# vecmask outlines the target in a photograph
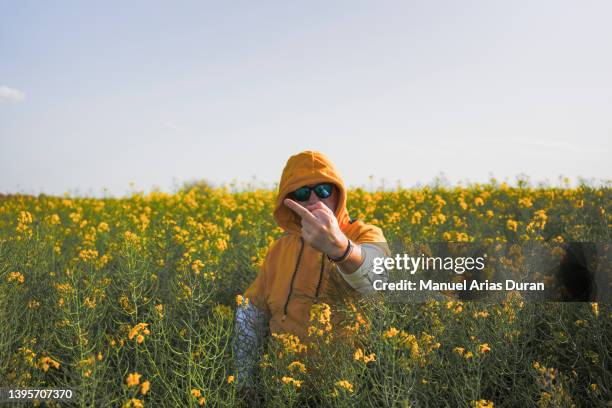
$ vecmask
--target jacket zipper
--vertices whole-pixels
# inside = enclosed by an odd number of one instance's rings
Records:
[[[281,321],[285,320],[287,316],[287,309],[289,301],[293,288],[294,281],[300,262],[304,247],[304,242],[303,237],[300,237],[300,240],[301,244],[299,252],[294,270],[291,280],[289,289],[288,293],[284,307],[284,313],[282,318]]]

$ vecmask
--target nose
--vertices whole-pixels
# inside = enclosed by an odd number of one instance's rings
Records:
[[[317,203],[318,201],[322,201],[321,200],[316,194],[313,190],[312,192],[311,190],[309,198],[306,204],[308,205],[312,205]]]

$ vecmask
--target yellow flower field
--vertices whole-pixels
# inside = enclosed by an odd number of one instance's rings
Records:
[[[75,406],[236,406],[242,403],[232,362],[231,340],[235,308],[249,302],[241,294],[255,276],[269,245],[282,233],[271,218],[275,191],[265,190],[233,192],[225,188],[196,187],[175,193],[137,193],[125,199],[9,195],[0,198],[0,387],[78,388]],[[423,406],[444,400],[448,406],[497,406],[580,407],[605,406],[611,391],[612,311],[607,303],[549,303],[545,305],[511,299],[500,304],[452,301],[408,304],[366,302],[358,305],[319,305],[311,311],[310,345],[284,335],[271,336],[261,362],[260,393],[264,406]],[[530,241],[563,242],[579,241],[610,242],[612,215],[610,186],[594,188],[511,187],[492,181],[487,184],[371,192],[355,189],[349,192],[348,208],[351,216],[382,227],[389,241],[521,242]],[[347,337],[337,335],[331,316],[342,313]]]

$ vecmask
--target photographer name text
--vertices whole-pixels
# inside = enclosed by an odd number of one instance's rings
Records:
[[[465,280],[458,282],[438,282],[431,280],[424,280],[414,281],[403,279],[397,282],[388,282],[380,279],[373,282],[373,288],[378,291],[418,291],[463,291],[467,290],[474,291],[544,291],[544,283],[540,282],[520,282],[512,280],[507,280],[503,283],[499,282],[480,281],[472,280],[469,283]]]

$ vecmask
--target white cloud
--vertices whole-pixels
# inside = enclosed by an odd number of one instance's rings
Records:
[[[25,93],[19,90],[5,86],[0,86],[0,102],[6,101],[11,102],[19,102],[23,101],[27,97]]]

